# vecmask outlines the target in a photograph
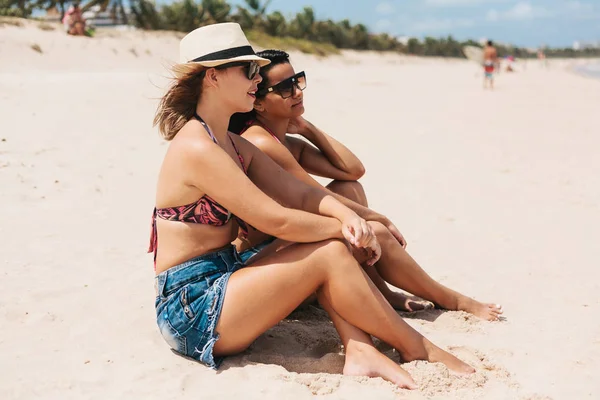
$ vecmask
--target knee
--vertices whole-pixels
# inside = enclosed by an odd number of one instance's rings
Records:
[[[345,197],[358,203],[366,207],[368,204],[366,194],[364,188],[360,182],[356,181],[344,181],[334,180],[326,187],[330,190],[335,193]]]
[[[350,252],[349,246],[346,241],[339,239],[331,239],[323,242],[323,246],[321,248],[328,256],[335,257],[343,257],[351,253]]]
[[[355,260],[349,245],[346,241],[337,239],[331,239],[323,242],[319,249],[316,251],[317,260],[316,264],[323,267],[327,270],[333,267],[346,266],[353,263]]]
[[[369,221],[368,224],[372,227],[379,242],[382,247],[391,240],[396,240],[386,226],[379,222],[375,221]]]
[[[362,184],[360,182],[356,181],[336,181],[339,182],[345,189],[345,190],[349,191],[353,193],[365,194],[364,188]]]

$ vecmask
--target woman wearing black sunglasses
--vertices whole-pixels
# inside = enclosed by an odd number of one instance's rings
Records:
[[[424,308],[423,304],[417,303],[400,293],[390,290],[386,282],[430,301],[445,309],[466,311],[486,320],[497,320],[502,311],[500,305],[481,303],[439,284],[427,274],[405,250],[406,242],[394,224],[382,215],[369,209],[365,193],[361,184],[355,181],[364,174],[364,167],[358,158],[342,144],[313,125],[302,117],[304,110],[302,91],[307,87],[305,72],[296,73],[290,63],[288,53],[276,50],[266,50],[256,54],[272,62],[259,71],[263,79],[259,84],[254,109],[248,113],[234,115],[230,122],[230,130],[246,138],[299,180],[315,187],[324,188],[309,174],[334,179],[325,189],[344,204],[372,223],[382,248],[382,256],[373,268],[366,268],[367,273],[389,302],[397,309],[412,311]],[[249,257],[261,253],[266,254],[281,245],[276,242],[272,244],[273,238],[260,232],[252,231],[245,239],[239,239],[237,244],[243,255]],[[288,133],[301,135],[314,145],[288,135]]]

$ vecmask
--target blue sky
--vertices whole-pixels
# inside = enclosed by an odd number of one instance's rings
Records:
[[[600,0],[532,0],[528,1],[510,0],[304,0],[273,0],[267,12],[278,10],[287,16],[293,15],[306,6],[312,6],[318,18],[338,20],[347,18],[354,23],[364,23],[372,32],[385,32],[395,35],[407,35],[420,37],[429,36],[439,37],[451,34],[458,39],[471,39],[490,38],[498,41],[524,46],[536,47],[540,45],[559,46],[571,46],[574,41],[600,41]],[[233,5],[245,4],[243,0],[228,0]]]

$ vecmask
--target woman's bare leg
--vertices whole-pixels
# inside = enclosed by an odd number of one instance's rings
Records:
[[[366,194],[364,188],[360,182],[356,181],[347,181],[333,180],[325,187],[333,192],[349,199],[365,207],[368,207],[368,202]]]
[[[502,313],[502,309],[499,305],[482,303],[446,287],[430,277],[402,247],[384,225],[376,222],[369,222],[374,229],[382,249],[382,255],[375,267],[383,279],[393,285],[420,297],[431,301],[443,308],[450,310],[460,310],[465,311],[490,321],[497,320]]]
[[[214,348],[215,355],[230,355],[244,350],[261,334],[285,317],[313,292],[317,291],[319,297],[347,322],[365,332],[375,336],[396,348],[405,362],[419,359],[443,363],[451,370],[461,373],[473,373],[474,369],[433,344],[404,322],[370,280],[343,242],[335,240],[316,243],[292,245],[249,266],[233,273],[227,286],[223,307],[216,329],[220,336]]]
[[[397,364],[381,353],[375,348],[370,335],[351,325],[336,313],[325,299],[320,299],[321,304],[330,316],[345,348],[345,361],[343,375],[356,376],[381,377],[399,386],[411,389],[416,387],[410,375]],[[294,243],[285,241],[277,239],[263,249],[250,262],[256,262],[293,244]],[[311,294],[303,303],[311,303],[317,300],[316,294]]]
[[[385,281],[380,275],[377,269],[369,267],[364,269],[373,282],[376,286],[395,309],[403,311],[418,311],[426,309],[433,308],[433,304],[426,302],[416,301],[410,298],[403,293],[394,291],[387,285]],[[358,181],[342,181],[334,180],[327,185],[328,189],[335,193],[345,197],[365,207],[368,207],[367,197],[363,187]]]
[[[77,22],[74,24],[75,34],[81,36],[85,35],[85,33],[83,23],[79,22]]]
[[[345,349],[345,362],[343,371],[343,375],[354,376],[380,377],[393,383],[402,388],[412,389],[416,389],[417,386],[410,375],[395,362],[377,350],[372,341],[371,336],[345,321],[340,315],[335,312],[324,296],[320,296],[319,300],[323,308],[327,311],[331,318],[335,327],[339,334]]]

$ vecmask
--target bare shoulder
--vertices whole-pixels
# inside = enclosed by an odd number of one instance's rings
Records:
[[[267,130],[262,127],[258,125],[252,125],[240,136],[253,144],[257,147],[260,148],[265,145],[274,140],[273,139]]]
[[[244,137],[251,136],[262,135],[267,134],[268,136],[268,131],[263,127],[257,124],[255,124],[250,126],[240,135]]]
[[[215,147],[218,147],[204,129],[202,125],[193,121],[189,121],[177,134],[171,142],[166,156],[167,158],[174,157],[182,161],[195,162],[204,159],[210,159],[210,155],[215,153]]]

